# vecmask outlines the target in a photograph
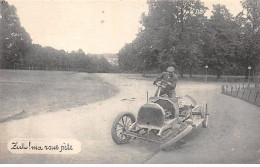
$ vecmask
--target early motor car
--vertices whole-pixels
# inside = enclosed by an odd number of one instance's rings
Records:
[[[194,99],[187,95],[184,97],[178,97],[170,98],[165,95],[159,96],[161,90],[167,86],[167,82],[163,81],[156,82],[157,88],[157,93],[154,97],[150,97],[147,102],[147,103],[142,106],[141,105],[136,118],[132,113],[126,112],[119,114],[114,121],[112,126],[111,133],[113,141],[117,144],[123,144],[127,143],[132,139],[141,139],[153,142],[159,143],[161,149],[165,149],[169,146],[183,138],[185,136],[195,128],[201,125],[205,128],[208,126],[208,107],[206,102],[204,105],[198,105]],[[190,104],[184,101],[185,98],[190,100]]]

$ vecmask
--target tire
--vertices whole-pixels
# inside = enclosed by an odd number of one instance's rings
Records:
[[[126,112],[119,114],[115,119],[113,123],[111,131],[111,135],[113,140],[116,144],[123,144],[128,143],[131,138],[131,137],[120,133],[123,132],[129,129],[129,128],[136,120],[135,116],[132,113]]]
[[[206,103],[203,114],[204,121],[202,122],[202,126],[203,128],[207,128],[208,126],[208,108],[207,103]]]

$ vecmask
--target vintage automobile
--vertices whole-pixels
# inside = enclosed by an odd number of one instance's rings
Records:
[[[163,89],[167,86],[167,82],[163,81],[156,82],[157,89],[157,93],[154,97],[150,97],[147,102],[147,103],[140,107],[137,115],[137,119],[132,113],[126,112],[119,114],[114,121],[112,126],[111,133],[113,141],[117,144],[123,144],[128,143],[130,139],[142,139],[147,141],[159,143],[161,149],[165,149],[174,143],[180,140],[195,128],[201,125],[205,128],[208,126],[208,107],[206,102],[203,107],[197,105],[195,100],[189,96],[186,95],[185,98],[190,99],[191,104],[184,104],[183,98],[178,97],[170,98],[164,95],[163,96],[159,96],[161,89]]]

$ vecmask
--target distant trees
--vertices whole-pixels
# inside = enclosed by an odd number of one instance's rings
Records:
[[[116,68],[109,63],[102,55],[95,55],[87,56],[81,48],[77,51],[73,51],[69,53],[64,51],[65,50],[57,50],[51,47],[43,47],[37,44],[33,44],[29,51],[27,56],[26,57],[26,64],[25,68],[27,69],[36,70],[54,70],[67,71],[71,71],[92,72],[90,73],[97,72],[111,72],[111,71],[115,72]]]
[[[148,0],[149,10],[148,14],[142,14],[140,22],[142,26],[135,40],[130,44],[126,44],[119,52],[119,65],[123,70],[134,71],[141,71],[145,70],[154,71],[162,71],[169,65],[175,65],[181,76],[185,73],[192,75],[192,72],[201,74],[205,71],[203,66],[208,65],[210,69],[210,73],[215,74],[218,78],[223,74],[232,74],[237,75],[246,74],[249,64],[254,70],[259,62],[260,32],[259,28],[260,20],[260,4],[259,0],[245,0],[241,3],[244,10],[235,17],[227,10],[225,6],[218,4],[213,6],[212,15],[209,19],[204,15],[207,9],[202,1],[198,0],[172,0],[168,1]]]
[[[6,1],[0,1],[0,68],[11,69],[18,69],[41,70],[57,70],[70,71],[70,70],[86,72],[116,72],[118,68],[114,65],[112,65],[101,55],[95,55],[85,54],[83,50],[73,51],[69,53],[62,50],[58,50],[54,48],[50,47],[43,47],[38,44],[33,44],[29,34],[25,30],[20,24],[19,18],[16,13],[16,9],[14,6],[10,6]]]

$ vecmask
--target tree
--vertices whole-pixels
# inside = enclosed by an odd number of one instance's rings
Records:
[[[29,35],[25,30],[20,24],[19,18],[16,13],[16,8],[12,5],[11,7],[6,1],[2,1],[0,2],[1,8],[1,26],[0,24],[1,36],[0,41],[1,47],[1,66],[7,68],[13,68],[17,67],[14,65],[23,63],[30,47],[31,45],[31,41],[32,41]]]
[[[190,0],[186,1],[176,1],[175,5],[177,9],[176,14],[175,14],[178,20],[177,22],[178,32],[178,44],[172,48],[176,55],[176,64],[180,71],[180,75],[183,76],[184,71],[188,66],[190,75],[191,76],[192,67],[194,67],[200,65],[200,56],[201,58],[200,46],[202,42],[201,36],[202,32],[205,27],[206,18],[204,15],[207,9],[201,1],[197,0]]]
[[[246,76],[247,78],[247,66],[251,66],[254,72],[257,66],[260,62],[259,56],[260,50],[260,4],[259,0],[245,0],[241,2],[241,3],[243,7],[243,11],[238,14],[236,18],[238,23],[239,23],[241,31],[240,34],[240,44],[239,51],[238,55],[240,59],[240,64],[243,68]]]
[[[119,53],[119,59],[121,59],[119,63],[123,62],[122,59],[129,59],[136,60],[137,65],[144,67],[149,70],[153,70],[157,69],[162,70],[164,65],[176,65],[180,71],[182,77],[185,68],[189,68],[191,73],[191,68],[196,66],[200,63],[199,58],[201,55],[199,46],[201,42],[200,35],[203,29],[206,18],[204,14],[207,9],[200,0],[195,0],[179,1],[174,0],[170,1],[163,1],[151,0],[147,2],[149,6],[149,10],[148,15],[142,14],[141,21],[142,27],[139,32],[137,38],[132,43],[132,48],[121,50]],[[125,56],[129,50],[132,52],[129,56]],[[142,69],[135,66],[134,69]],[[120,65],[124,67],[124,64]]]
[[[135,72],[135,66],[137,62],[134,60],[137,58],[134,48],[132,44],[126,44],[119,52],[118,56],[119,67],[124,70],[129,71],[134,70]]]
[[[213,14],[210,19],[207,25],[207,32],[205,42],[203,48],[204,46],[204,60],[205,64],[208,64],[211,68],[215,70],[217,74],[217,78],[218,78],[222,75],[225,70],[229,70],[229,68],[233,66],[235,58],[236,58],[234,52],[235,48],[238,44],[237,42],[238,32],[238,26],[234,20],[234,19],[224,5],[223,5],[217,4],[219,5],[213,5],[213,10],[212,12]]]

